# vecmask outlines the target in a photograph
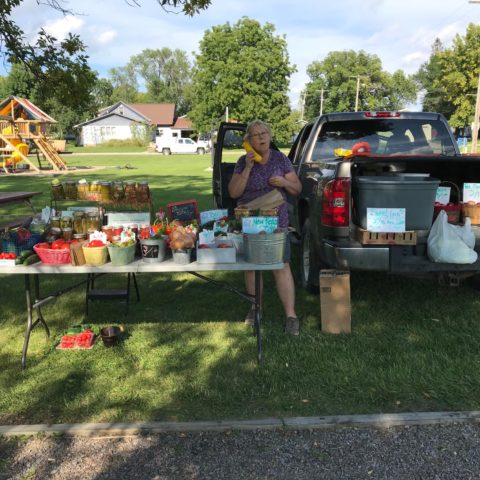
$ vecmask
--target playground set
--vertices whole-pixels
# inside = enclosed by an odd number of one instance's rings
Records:
[[[7,174],[16,174],[18,164],[28,164],[30,169],[40,173],[41,165],[40,155],[48,162],[54,171],[62,171],[68,168],[54,147],[51,140],[47,136],[47,130],[49,125],[57,123],[56,121],[28,100],[15,96],[11,96],[0,102],[0,170]],[[29,159],[28,154],[33,146],[36,150],[38,166]]]

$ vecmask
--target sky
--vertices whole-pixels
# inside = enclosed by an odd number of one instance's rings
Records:
[[[399,68],[408,74],[415,73],[423,62],[428,60],[434,40],[438,37],[445,46],[450,46],[455,35],[465,35],[468,23],[480,23],[480,3],[471,3],[467,0],[267,0],[212,0],[212,6],[192,18],[179,13],[166,13],[155,0],[136,0],[142,6],[133,6],[135,0],[60,0],[64,6],[75,11],[75,16],[65,16],[46,6],[37,4],[37,0],[25,0],[14,11],[13,16],[31,42],[41,27],[58,39],[64,38],[68,32],[78,34],[87,46],[90,66],[106,79],[109,69],[126,65],[130,57],[147,48],[183,49],[193,59],[206,30],[218,25],[234,24],[244,16],[257,20],[263,25],[268,22],[274,25],[276,35],[284,36],[287,43],[290,63],[296,65],[297,71],[291,78],[289,95],[293,109],[298,107],[300,93],[309,79],[306,70],[310,62],[323,60],[331,51],[362,50],[381,58],[383,69],[392,73]]]

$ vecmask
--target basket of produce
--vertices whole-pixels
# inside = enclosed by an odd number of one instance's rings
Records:
[[[126,264],[132,263],[135,259],[136,244],[134,240],[129,240],[126,242],[119,242],[111,243],[108,247],[108,251],[112,265],[119,266],[128,265]]]
[[[107,246],[100,240],[93,240],[81,246],[82,248],[85,259],[86,264],[92,266],[99,266],[107,263],[108,259],[108,253]]]
[[[2,251],[6,253],[16,253],[18,257],[23,251],[32,250],[33,246],[42,241],[42,234],[38,233],[33,233],[29,230],[25,228],[19,228],[6,232],[2,240]]]
[[[446,205],[435,201],[434,207],[434,211],[433,220],[435,220],[438,215],[442,210],[446,212],[449,223],[458,224],[460,220],[462,209],[462,205],[460,202],[460,189],[454,182],[445,181],[440,183],[440,186],[446,186],[451,187],[451,196],[450,200]]]
[[[469,201],[462,204],[462,215],[463,219],[469,217],[472,225],[480,225],[480,204],[473,201]]]
[[[45,242],[37,244],[33,248],[35,252],[43,263],[48,264],[67,264],[71,263],[70,246],[68,242],[61,240],[57,240],[50,244]]]

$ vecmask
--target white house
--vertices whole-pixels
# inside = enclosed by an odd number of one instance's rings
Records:
[[[97,117],[75,126],[78,130],[77,139],[77,145],[94,146],[112,140],[125,140],[142,137],[150,133],[152,134],[152,141],[159,132],[175,137],[188,137],[194,133],[191,121],[185,117],[177,117],[174,103],[154,104],[141,103],[129,104],[122,102],[118,102],[113,105],[100,110]]]

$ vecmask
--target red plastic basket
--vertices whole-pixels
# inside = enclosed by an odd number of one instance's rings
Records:
[[[58,250],[42,248],[38,248],[34,245],[34,251],[39,257],[42,262],[46,264],[67,264],[71,263],[71,257],[70,250],[62,249],[63,250]]]

